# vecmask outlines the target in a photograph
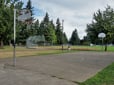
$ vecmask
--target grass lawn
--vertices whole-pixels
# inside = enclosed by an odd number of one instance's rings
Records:
[[[104,51],[105,47],[103,46],[104,47],[100,46],[72,46],[72,49],[80,51]],[[114,46],[108,46],[107,51],[110,52],[114,52]]]
[[[89,79],[84,82],[79,84],[80,85],[114,85],[114,63],[112,63],[112,64],[104,69],[100,72],[98,73],[93,77]]]
[[[41,55],[53,54],[64,53],[78,51],[102,51],[102,46],[71,46],[71,51],[69,51],[67,50],[68,46],[64,46],[64,50],[62,51],[61,49],[63,48],[60,46],[39,46],[41,47],[37,47],[36,49],[28,49],[25,47],[16,47],[16,57],[25,56]],[[13,47],[6,46],[2,49],[0,49],[0,58],[6,58],[14,56],[13,55]],[[114,46],[110,46],[109,48],[108,46],[108,51],[114,52]]]
[[[33,48],[29,49],[25,47],[16,47],[16,57],[23,57],[24,56],[25,57],[38,55],[42,55],[55,54],[63,53],[70,52],[68,51],[66,46],[64,46],[64,50],[62,51],[61,49],[63,48],[60,46],[40,46],[42,47]],[[0,49],[0,58],[8,58],[13,56],[13,47],[6,46],[2,49]]]

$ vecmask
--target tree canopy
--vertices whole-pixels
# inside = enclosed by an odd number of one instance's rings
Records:
[[[80,41],[77,30],[76,28],[72,33],[69,43],[70,41],[70,44],[75,45],[79,45],[80,43]]]
[[[12,30],[13,26],[13,13],[14,5],[15,3],[15,7],[21,8],[19,7],[22,6],[22,2],[17,2],[17,0],[12,0],[14,1],[10,0],[1,0],[0,5],[0,46],[3,47],[4,42],[5,44],[9,43],[13,36],[12,37],[13,28]]]
[[[92,23],[87,25],[87,29],[86,32],[87,30],[87,35],[89,38],[91,42],[91,43],[95,44],[99,44],[100,43],[100,39],[98,38],[98,34],[102,32],[106,34],[106,38],[104,38],[104,42],[106,45],[112,43],[114,39],[114,12],[113,8],[112,8],[109,6],[108,5],[104,11],[98,10],[95,14],[94,12],[93,19]]]
[[[60,45],[68,42],[68,40],[65,32],[63,32],[60,20],[59,21],[59,17],[54,25],[53,20],[50,20],[49,13],[48,15],[47,11],[42,21],[40,23],[38,19],[35,20],[33,16],[32,15],[34,15],[33,8],[34,9],[32,5],[32,0],[28,0],[27,5],[24,7],[31,11],[31,17],[32,16],[31,20],[30,24],[29,22],[23,22],[16,20],[16,44],[20,44],[25,45],[26,43],[26,39],[31,36],[36,36],[40,35],[45,37],[45,43],[54,44]],[[17,12],[16,17],[19,15],[19,10],[23,9],[23,2],[19,0],[1,0],[0,3],[0,47],[3,47],[4,43],[6,45],[8,45],[12,43],[13,45],[13,35],[14,37],[13,33],[14,29],[13,31],[14,21],[14,8],[16,8],[17,9],[16,14]]]

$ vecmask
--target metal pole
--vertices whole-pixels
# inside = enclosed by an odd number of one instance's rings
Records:
[[[63,36],[64,38],[63,33],[63,28],[64,30],[63,26],[64,20],[62,20],[62,52],[63,50]]]
[[[16,9],[14,9],[14,44],[13,57],[13,66],[16,66],[16,52],[15,54],[16,50],[15,52],[16,44],[15,46],[16,40]]]
[[[102,39],[102,52],[103,50],[103,37]]]

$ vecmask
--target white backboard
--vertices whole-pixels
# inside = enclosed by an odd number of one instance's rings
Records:
[[[31,12],[27,9],[23,9],[21,10],[20,11],[18,18],[17,16],[18,21],[24,21],[31,18]]]
[[[100,38],[105,38],[106,36],[106,34],[104,33],[99,33],[98,36]]]

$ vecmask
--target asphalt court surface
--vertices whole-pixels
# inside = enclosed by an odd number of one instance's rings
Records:
[[[114,62],[114,53],[112,52],[93,52],[79,51],[81,52],[70,53],[58,54],[41,56],[23,57],[17,58],[17,60],[16,67],[14,68],[11,66],[10,66],[12,63],[12,59],[0,59],[0,85],[78,85],[74,82],[82,82],[89,78],[93,76],[107,66],[113,62]],[[4,69],[4,65],[5,63],[5,67]]]

